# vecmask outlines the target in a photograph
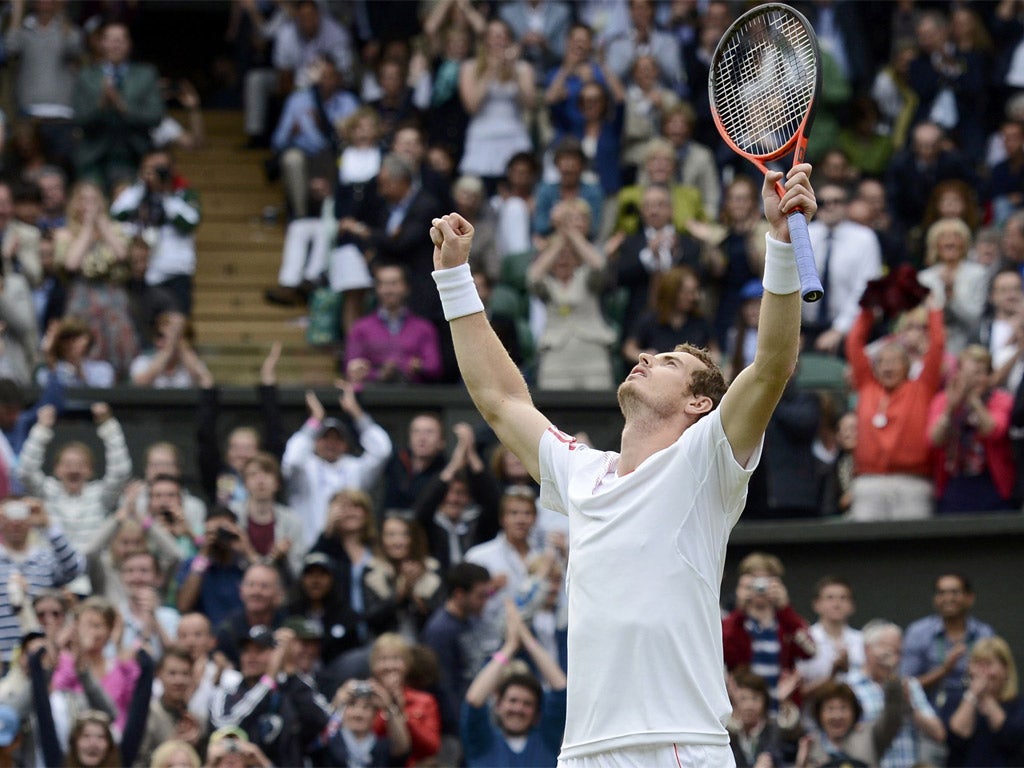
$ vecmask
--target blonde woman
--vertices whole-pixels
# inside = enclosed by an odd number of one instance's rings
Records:
[[[183,740],[172,740],[164,743],[155,750],[151,759],[150,768],[200,768],[202,761],[192,746]]]
[[[410,748],[407,766],[430,764],[430,759],[440,750],[441,736],[441,722],[438,704],[434,696],[427,692],[415,689],[408,684],[407,677],[413,663],[413,648],[407,640],[395,633],[385,633],[374,642],[370,654],[371,675],[390,695],[396,711],[401,711],[409,730]],[[379,737],[387,734],[387,722],[382,711],[378,711],[374,724],[374,730]]]
[[[941,712],[948,725],[948,766],[1005,766],[1018,765],[1024,743],[1024,705],[1019,692],[1018,674],[1014,658],[1008,643],[999,636],[991,636],[977,641],[972,648],[968,667],[969,685],[960,698],[951,698]]]
[[[461,174],[480,176],[485,181],[489,193],[494,193],[497,181],[504,175],[508,161],[517,152],[532,151],[532,144],[522,115],[533,108],[535,100],[534,74],[530,64],[519,60],[519,49],[506,22],[494,19],[488,23],[476,58],[462,63],[459,74],[458,90],[464,108],[470,116],[463,155],[459,170]]]
[[[53,233],[56,265],[71,281],[65,313],[84,320],[91,332],[94,343],[89,353],[90,359],[107,361],[114,367],[118,380],[126,378],[131,362],[139,352],[139,344],[130,315],[125,286],[129,277],[128,256],[128,239],[108,214],[108,202],[99,186],[84,180],[75,186],[69,199],[67,224]]]
[[[557,231],[527,270],[528,289],[543,302],[546,309],[545,327],[538,344],[538,386],[542,389],[573,389],[606,390],[612,387],[611,347],[617,336],[602,314],[600,299],[606,281],[605,256],[586,238],[590,225],[590,207],[582,198],[576,198],[557,203],[551,215]]]
[[[986,304],[988,285],[988,273],[985,267],[966,258],[973,242],[969,226],[961,219],[948,217],[937,220],[928,230],[926,237],[926,268],[919,273],[918,281],[930,290],[942,309],[946,333],[946,351],[958,355],[976,333]]]
[[[366,492],[352,487],[337,492],[329,500],[326,527],[310,552],[323,552],[334,562],[335,590],[347,598],[354,612],[359,616],[358,628],[361,643],[370,639],[370,630],[365,619],[366,597],[364,578],[372,560],[378,537],[378,533],[373,511],[373,502]]]

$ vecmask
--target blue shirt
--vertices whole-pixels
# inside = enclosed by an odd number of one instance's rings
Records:
[[[541,768],[545,766],[556,766],[565,727],[567,697],[566,690],[545,692],[540,721],[527,735],[525,746],[521,752],[515,752],[511,749],[502,732],[494,723],[488,706],[474,707],[465,702],[462,706],[461,725],[460,729],[466,762],[469,768]]]
[[[239,590],[245,571],[234,563],[225,565],[210,559],[209,566],[203,575],[202,582],[197,602],[193,609],[206,615],[212,627],[217,627],[232,613],[242,608]],[[191,564],[195,558],[192,557],[183,562],[178,570],[177,581],[179,591],[189,575]]]
[[[292,93],[286,100],[283,111],[272,138],[272,148],[277,151],[295,147],[308,155],[316,154],[331,148],[331,143],[319,121],[319,113],[312,87]],[[342,90],[323,101],[324,111],[333,124],[345,118],[358,108],[359,103],[355,96]]]
[[[911,623],[904,633],[900,675],[918,677],[941,665],[953,643],[948,640],[942,618],[934,614]],[[958,697],[964,691],[970,651],[976,641],[994,635],[993,629],[987,624],[969,616],[966,623],[965,642],[968,650],[959,659],[951,672],[931,689],[928,696],[935,709],[941,709],[947,698],[954,695]]]

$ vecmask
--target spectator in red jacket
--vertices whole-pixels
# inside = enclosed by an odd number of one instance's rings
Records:
[[[406,721],[410,739],[410,751],[406,765],[413,766],[426,763],[439,751],[441,740],[441,722],[439,706],[434,696],[429,693],[410,687],[406,680],[412,661],[412,649],[408,641],[397,633],[386,633],[375,639],[370,654],[370,664],[372,675],[391,695],[392,699]],[[387,733],[387,722],[382,712],[378,711],[373,728],[379,737]]]
[[[811,658],[815,653],[815,644],[809,633],[809,624],[789,603],[788,593],[782,579],[784,568],[778,557],[755,551],[743,559],[739,566],[735,608],[723,621],[723,643],[726,668],[731,672],[743,666],[765,680],[771,693],[773,711],[777,708],[779,684],[794,674],[796,660]]]

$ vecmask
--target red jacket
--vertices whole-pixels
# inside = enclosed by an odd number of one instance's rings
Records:
[[[440,750],[441,738],[441,721],[439,707],[434,696],[429,693],[406,687],[403,691],[405,699],[404,711],[411,742],[411,750],[406,766],[414,766],[434,755]],[[387,726],[382,713],[378,713],[373,729],[379,737],[385,735]]]
[[[1016,479],[1016,467],[1012,454],[1008,433],[1014,397],[1006,390],[996,389],[990,392],[986,401],[986,406],[995,423],[993,431],[987,435],[978,437],[984,448],[986,466],[999,495],[1004,499],[1011,499]],[[936,487],[936,495],[941,499],[949,480],[949,470],[946,464],[947,452],[945,445],[933,445],[933,475]],[[934,425],[945,412],[948,394],[943,390],[933,398],[929,412],[928,427],[929,438]]]
[[[812,658],[816,651],[815,644],[808,631],[809,625],[795,610],[790,604],[776,611],[776,620],[780,649],[779,656],[780,670],[794,670],[796,660]],[[750,666],[753,654],[751,638],[745,627],[746,614],[740,609],[736,609],[723,620],[723,635],[724,657],[726,668],[731,671],[742,666]]]

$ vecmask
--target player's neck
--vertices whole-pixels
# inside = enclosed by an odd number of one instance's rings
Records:
[[[627,421],[622,433],[620,457],[617,467],[617,474],[621,476],[631,473],[652,455],[670,446],[678,440],[687,425],[681,425],[675,420],[656,420],[652,418],[635,418]]]

